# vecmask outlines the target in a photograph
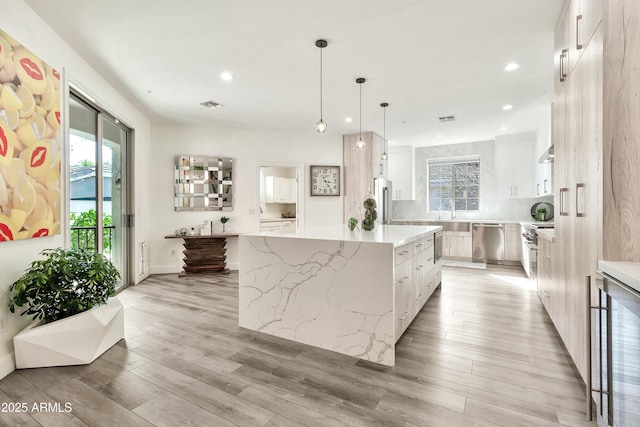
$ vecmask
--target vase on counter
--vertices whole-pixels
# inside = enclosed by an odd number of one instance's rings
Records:
[[[375,199],[369,188],[363,204],[364,208],[364,215],[362,221],[362,229],[368,231],[373,230],[375,226],[375,221],[377,217],[377,210],[376,212],[377,205]]]
[[[356,200],[354,198],[349,210],[349,218],[347,222],[348,229],[353,232],[357,228],[359,228],[359,224],[361,224],[362,220],[362,216],[361,211],[357,204]]]

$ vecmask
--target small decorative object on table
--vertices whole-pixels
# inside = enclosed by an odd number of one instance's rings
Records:
[[[348,228],[351,232],[355,230],[355,228],[359,228],[358,225],[361,219],[361,214],[360,210],[357,205],[355,198],[354,198],[353,202],[350,207],[349,213],[350,217],[348,220],[347,224]]]
[[[225,232],[225,228],[226,224],[230,219],[230,218],[223,216],[220,219],[221,224],[222,222],[222,230],[223,234]]]
[[[369,188],[369,192],[365,198],[364,205],[365,212],[364,213],[364,217],[362,221],[362,226],[363,230],[369,231],[374,229],[375,225],[375,221],[377,217],[377,213],[376,209],[377,205],[375,199]]]
[[[539,208],[536,212],[536,218],[535,216],[536,221],[545,221],[547,213],[547,209],[545,208]]]

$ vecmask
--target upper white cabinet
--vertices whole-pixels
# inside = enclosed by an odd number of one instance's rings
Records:
[[[496,177],[497,185],[497,198],[530,198],[536,196],[534,189],[534,165],[537,160],[534,155],[536,139],[536,134],[523,134],[500,137],[496,137],[495,144]]]
[[[393,184],[393,200],[412,200],[413,160],[413,150],[412,146],[397,146],[395,147],[389,147],[388,158],[388,170],[389,178]]]
[[[269,203],[283,203],[292,204],[296,203],[296,193],[297,187],[295,178],[288,178],[277,176],[265,176],[264,202]]]

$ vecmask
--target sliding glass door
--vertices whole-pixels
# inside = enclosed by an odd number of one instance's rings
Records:
[[[72,248],[86,248],[100,252],[112,261],[121,274],[121,285],[128,283],[128,249],[127,198],[127,182],[126,153],[131,131],[109,115],[72,92],[70,96],[69,109],[70,137],[70,237]]]

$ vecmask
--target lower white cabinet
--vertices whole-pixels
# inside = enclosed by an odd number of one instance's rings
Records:
[[[520,261],[521,241],[520,224],[505,224],[505,261]]]
[[[449,232],[445,231],[443,234],[443,257],[460,258],[472,258],[472,237],[470,232]]]
[[[434,258],[434,238],[433,234],[395,248],[395,267],[394,276],[395,286],[394,290],[395,296],[395,304],[394,308],[395,318],[395,340],[397,341],[420,311],[430,296],[441,282],[441,262],[436,262]]]

